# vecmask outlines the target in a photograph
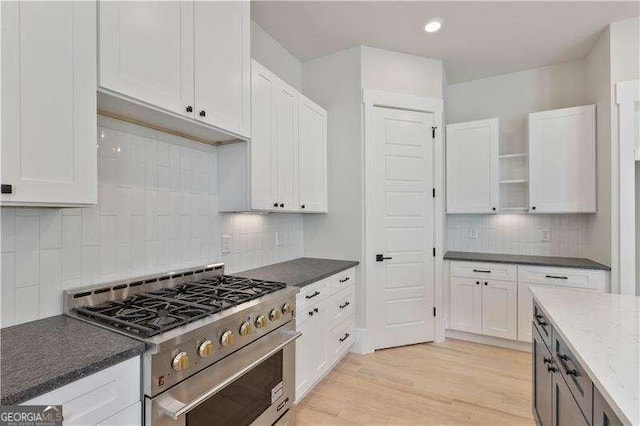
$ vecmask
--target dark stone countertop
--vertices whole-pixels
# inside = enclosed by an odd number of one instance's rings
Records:
[[[444,256],[444,260],[484,262],[497,263],[507,263],[527,265],[541,266],[562,267],[584,269],[601,270],[610,271],[610,267],[586,258],[574,258],[566,257],[544,256],[514,255],[509,254],[465,252],[447,251]]]
[[[0,356],[0,405],[15,405],[23,402],[143,353],[146,345],[142,342],[64,315],[60,315],[1,329],[0,330],[1,351]]]
[[[234,275],[249,278],[281,282],[285,283],[290,286],[302,287],[358,265],[359,261],[349,261],[328,259],[312,258],[300,258],[292,260],[232,274]]]

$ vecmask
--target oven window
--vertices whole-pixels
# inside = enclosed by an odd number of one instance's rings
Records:
[[[186,426],[239,425],[247,425],[251,423],[272,405],[272,390],[282,382],[283,352],[279,352],[263,362],[213,396],[186,415]]]

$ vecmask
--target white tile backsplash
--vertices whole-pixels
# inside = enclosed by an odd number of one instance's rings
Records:
[[[586,231],[586,220],[584,215],[574,214],[539,215],[523,214],[500,214],[496,215],[447,215],[447,250],[460,251],[530,255],[574,257],[581,257],[586,240],[582,237]],[[540,230],[549,230],[551,235],[550,241],[540,241]],[[476,239],[470,238],[470,230],[478,228],[478,235]]]
[[[143,127],[98,116],[99,201],[96,206],[81,208],[21,208],[3,207],[0,211],[1,327],[59,314],[62,310],[62,290],[70,288],[223,261],[226,265],[226,272],[231,273],[302,256],[303,247],[302,214],[222,214],[218,213],[216,148]],[[232,235],[233,253],[221,255],[221,233]],[[284,236],[282,247],[275,246],[276,231]]]

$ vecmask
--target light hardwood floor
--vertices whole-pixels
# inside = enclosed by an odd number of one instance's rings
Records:
[[[332,372],[295,408],[294,417],[299,425],[346,424],[482,425],[534,425],[531,409],[531,354],[456,340],[448,339],[444,344],[422,344],[384,350],[367,355],[348,354]]]

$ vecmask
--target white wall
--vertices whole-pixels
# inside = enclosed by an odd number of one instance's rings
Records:
[[[500,124],[500,152],[510,153],[527,152],[527,123],[528,113],[538,111],[588,104],[586,93],[586,73],[584,60],[534,69],[456,84],[448,85],[446,89],[447,98],[445,115],[447,123],[452,123],[498,117]],[[515,254],[544,254],[562,256],[578,256],[584,246],[585,232],[584,220],[575,215],[568,215],[562,220],[557,216],[532,216],[500,215],[495,216],[467,215],[461,217],[447,215],[447,250],[494,252],[505,252]],[[548,229],[552,230],[550,242],[540,242],[539,229]],[[478,239],[469,239],[469,228],[479,228]]]
[[[443,100],[443,80],[444,76],[442,60],[433,59],[381,49],[363,46],[361,50],[361,83],[363,88],[373,89],[424,97],[431,97]]]
[[[612,241],[611,222],[611,84],[611,58],[609,29],[607,27],[603,32],[585,60],[586,72],[586,93],[589,103],[596,104],[597,154],[597,214],[586,215],[585,245],[581,255],[606,264],[611,265],[611,245]]]
[[[79,208],[1,208],[1,310],[0,323],[2,327],[62,313],[62,290],[80,286],[222,261],[226,263],[226,272],[235,272],[302,256],[303,240],[301,215],[274,214],[264,215],[218,214],[217,199],[216,148],[138,126],[99,116],[99,202],[95,207]],[[220,255],[222,233],[233,236],[233,253]],[[275,232],[283,233],[283,246],[275,247]]]
[[[357,260],[362,262],[362,235],[363,199],[361,121],[360,58],[360,47],[355,47],[304,63],[304,93],[328,111],[328,214],[304,215],[304,256]],[[364,305],[362,275],[362,268],[358,266],[356,280],[358,303],[356,304],[358,327],[364,322]]]
[[[251,57],[273,72],[286,82],[298,90],[302,90],[302,64],[297,58],[292,55],[280,44],[258,25],[252,21],[251,24]]]

